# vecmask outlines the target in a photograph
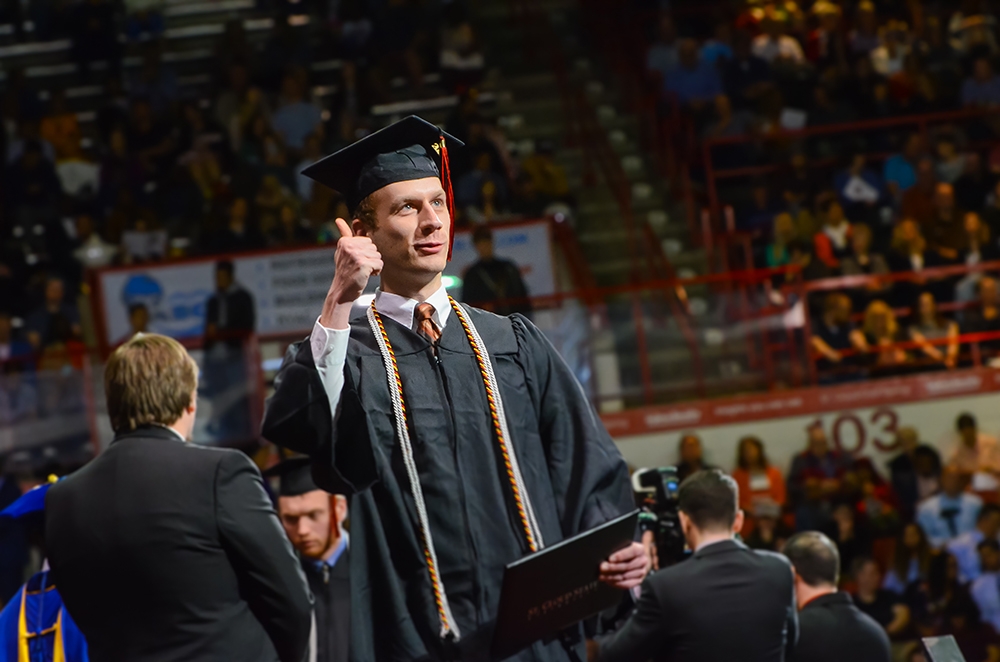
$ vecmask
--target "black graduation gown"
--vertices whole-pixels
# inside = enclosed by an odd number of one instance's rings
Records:
[[[289,348],[265,415],[263,434],[270,441],[314,457],[313,479],[327,491],[351,495],[351,580],[352,620],[351,661],[487,659],[505,566],[528,552],[495,441],[482,376],[459,320],[450,317],[439,343],[438,359],[426,339],[388,318],[383,320],[400,368],[415,456],[443,581],[462,639],[456,644],[441,642],[439,621],[418,532],[416,512],[395,432],[393,412],[382,359],[365,317],[353,319],[337,422],[333,426],[327,399],[307,341]],[[626,464],[569,368],[537,328],[521,315],[504,318],[466,306],[489,351],[507,411],[510,433],[546,546],[629,512],[634,507]],[[559,642],[538,643],[512,660],[568,660]]]
[[[316,662],[348,662],[348,655],[350,631],[350,582],[349,565],[350,549],[345,549],[334,565],[326,570],[311,560],[303,559],[302,566],[314,598],[314,611],[316,627]]]

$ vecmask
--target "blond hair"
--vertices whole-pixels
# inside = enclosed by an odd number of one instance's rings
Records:
[[[116,349],[107,362],[104,379],[107,406],[112,428],[117,433],[128,432],[145,425],[173,425],[191,403],[197,389],[198,367],[182,345],[173,339],[162,335],[139,333]]]
[[[887,337],[894,338],[898,331],[898,324],[893,310],[883,301],[879,300],[875,300],[868,305],[864,313],[863,332],[878,339],[879,337],[877,326],[879,317],[883,317],[885,320],[884,332]]]

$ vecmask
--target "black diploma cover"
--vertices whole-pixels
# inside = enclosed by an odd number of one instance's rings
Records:
[[[497,660],[508,657],[540,640],[554,638],[563,630],[606,609],[617,606],[625,593],[599,581],[599,565],[612,554],[630,545],[634,538],[639,511],[634,511],[507,565],[505,569],[497,619],[491,649],[492,657]]]

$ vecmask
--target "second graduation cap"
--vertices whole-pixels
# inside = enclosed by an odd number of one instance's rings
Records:
[[[419,117],[412,115],[367,136],[305,168],[301,173],[342,194],[345,198],[348,208],[354,213],[361,201],[374,192],[393,183],[433,177],[440,178],[446,194],[451,219],[449,257],[454,239],[455,216],[448,149],[465,146],[461,141]]]
[[[312,463],[309,457],[298,457],[284,460],[263,472],[263,476],[268,478],[277,477],[279,482],[278,496],[285,497],[297,496],[321,489],[314,482],[312,476]]]

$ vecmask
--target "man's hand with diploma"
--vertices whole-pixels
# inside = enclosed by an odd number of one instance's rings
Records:
[[[600,567],[600,581],[616,588],[629,590],[640,585],[648,573],[651,566],[650,559],[643,544],[638,542],[633,542],[630,546],[612,554]]]

